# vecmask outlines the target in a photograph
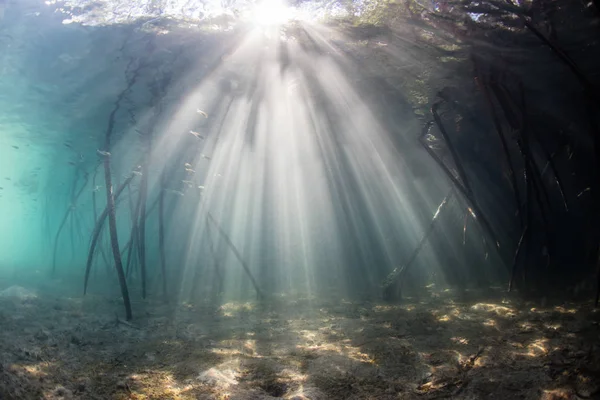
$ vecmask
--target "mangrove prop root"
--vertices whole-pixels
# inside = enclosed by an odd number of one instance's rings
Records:
[[[263,298],[263,295],[259,287],[248,266],[237,249],[228,236],[222,229],[217,222],[209,212],[208,215],[209,220],[213,223],[217,230],[224,239],[242,266],[244,270],[248,276],[256,292],[259,299]]]
[[[90,247],[86,264],[86,268],[84,282],[84,296],[87,291],[88,282],[94,255],[95,251],[102,228],[105,221],[109,214],[109,206],[107,205],[97,220],[93,231],[91,240]],[[118,198],[134,177],[135,175],[132,174],[118,187],[113,197],[114,198]]]
[[[553,173],[555,182],[557,186],[565,211],[569,211],[568,201],[567,201],[565,193],[564,186],[561,179],[552,156],[546,148],[538,136],[537,140],[541,149],[542,149],[547,160],[548,165]],[[541,172],[540,173],[540,177],[542,177]]]
[[[214,262],[213,265],[216,275],[219,281],[219,293],[221,289],[223,282],[223,277],[221,272],[220,265],[219,261],[210,230],[210,227],[207,219],[206,223],[207,233],[207,237],[209,244],[210,251]]]
[[[595,300],[594,304],[597,309],[599,304],[600,298],[600,251],[598,252],[597,265],[597,283],[596,281],[597,286]]]
[[[488,86],[481,80],[481,86],[489,109],[492,115],[492,119],[498,136],[502,145],[504,154],[510,173],[510,178],[514,193],[517,213],[518,213],[521,226],[523,226],[523,219],[520,204],[521,204],[518,186],[514,166],[510,155],[510,151],[504,134],[500,120],[496,112]],[[509,109],[505,109],[505,113],[509,113]],[[497,93],[497,98],[500,98]]]
[[[525,100],[525,93],[522,84],[519,83],[520,91],[521,108],[523,115],[523,123],[520,136],[521,142],[520,147],[523,154],[527,181],[529,193],[527,202],[528,212],[528,221],[527,225],[531,227],[531,218],[532,208],[529,202],[531,201],[531,191],[532,189],[538,204],[544,228],[544,232],[546,237],[546,247],[548,250],[549,261],[553,259],[553,249],[552,236],[548,219],[545,212],[541,194],[543,193],[551,213],[552,213],[550,199],[542,179],[540,171],[536,165],[531,150],[527,120],[527,104]],[[527,243],[530,243],[532,230],[528,230]],[[516,142],[519,146],[519,141]]]
[[[461,161],[457,152],[449,136],[444,127],[438,112],[438,109],[441,103],[437,102],[431,107],[431,111],[435,121],[449,149],[453,159],[458,172],[460,178],[464,187],[469,194],[472,195],[472,191],[465,171],[462,165]]]
[[[139,249],[136,253],[132,253],[133,249],[136,245],[131,237],[126,246],[127,250],[126,263],[126,278],[129,279],[131,274],[132,268],[132,264],[133,256],[135,256],[135,254],[139,254]]]
[[[562,60],[576,77],[580,83],[587,92],[592,100],[597,103],[600,102],[600,98],[597,93],[595,87],[578,66],[566,53],[549,39],[544,36],[526,17],[522,17],[523,20],[526,27],[558,56],[558,58]]]
[[[110,160],[110,140],[115,126],[117,113],[121,107],[121,104],[127,94],[135,84],[143,65],[140,63],[133,72],[131,76],[127,78],[127,85],[118,95],[108,119],[108,125],[105,134],[105,140],[103,152],[99,152],[104,158],[103,162],[104,166],[107,202],[106,211],[108,215],[111,245],[116,269],[126,313],[126,319],[131,320],[132,316],[130,299],[120,253],[117,233],[115,197],[113,193]],[[127,66],[127,72],[134,63],[133,58]]]
[[[122,263],[119,247],[117,232],[115,199],[113,192],[111,173],[109,156],[105,156],[104,163],[105,176],[107,199],[107,211],[109,223],[111,245],[120,286],[126,313],[126,320],[128,321],[132,319],[132,314],[130,301],[124,273]]]
[[[136,205],[135,218],[132,227],[132,231],[129,240],[124,248],[124,252],[126,249],[127,251],[126,276],[128,280],[134,268],[130,268],[133,258],[132,254],[137,255],[139,263],[139,249],[138,238],[139,234],[136,221],[139,219],[139,210]],[[158,203],[158,197],[147,210],[145,214],[146,220],[156,207]],[[134,248],[138,248],[137,249],[136,253],[132,253]],[[139,201],[136,203],[139,204]]]
[[[61,233],[69,217],[74,210],[78,199],[87,185],[88,181],[88,176],[85,172],[85,180],[77,193],[72,193],[71,199],[71,203],[64,216],[60,224],[54,239],[53,260],[52,274],[54,274],[56,270],[56,261],[58,246],[58,241]]]
[[[512,270],[510,279],[508,287],[508,292],[511,292],[513,287],[514,281],[515,276],[517,268],[517,263],[519,255],[521,251],[523,240],[528,230],[528,226],[526,225],[523,230],[518,243],[513,259]]]
[[[454,194],[454,187],[452,187],[437,209],[428,227],[423,234],[417,246],[413,251],[411,255],[402,268],[395,268],[388,276],[383,283],[382,288],[383,296],[384,300],[392,300],[393,298],[394,291],[401,282],[402,278],[415,260],[434,229],[440,214]]]
[[[468,204],[473,211],[474,217],[490,238],[494,241],[496,250],[502,256],[500,252],[500,245],[495,232],[472,195],[472,194],[467,191],[464,186],[454,175],[442,161],[424,139],[427,132],[432,125],[432,123],[427,123],[419,139],[421,144],[438,165],[445,173],[448,178],[461,193],[466,200]]]
[[[56,270],[56,258],[58,247],[58,241],[60,234],[62,231],[67,221],[69,216],[72,209],[71,205],[66,212],[63,218],[55,236],[54,243],[53,257],[53,261],[52,274],[54,274]]]
[[[212,260],[212,264],[218,284],[218,285],[215,291],[217,294],[221,294],[223,280],[222,275],[220,269],[220,262],[217,255],[211,233],[211,229],[208,217],[205,220],[205,229],[208,246],[211,254]],[[194,274],[191,291],[190,291],[192,299],[196,296],[196,292],[199,286],[201,274],[201,268],[196,268]]]
[[[146,248],[145,244],[146,230],[146,218],[144,217],[146,214],[146,208],[148,180],[148,166],[146,161],[142,168],[142,177],[139,190],[140,212],[142,216],[138,221],[138,238],[140,269],[142,285],[142,298],[146,299]]]
[[[131,211],[132,221],[132,226],[129,240],[126,246],[127,250],[126,273],[126,277],[129,278],[131,273],[132,252],[135,247],[139,245],[138,236],[138,224],[140,208],[140,204],[139,193],[138,194],[138,200],[136,203],[135,209]],[[132,207],[131,200],[131,194],[130,197],[130,211]],[[137,253],[139,256],[139,249],[137,249]]]
[[[99,167],[103,164],[100,164],[95,168],[92,183],[93,190],[92,191],[92,203],[94,224],[98,221],[97,207],[96,192],[97,194],[96,185],[96,179]],[[100,245],[99,249],[101,256],[106,268],[107,276],[109,275],[110,268],[110,264],[107,257],[104,247]]]
[[[160,190],[158,203],[159,225],[159,249],[160,261],[162,276],[162,283],[163,295],[165,302],[168,300],[167,293],[167,286],[166,265],[165,244],[164,211],[164,191]],[[161,189],[164,185],[164,172],[161,176]]]

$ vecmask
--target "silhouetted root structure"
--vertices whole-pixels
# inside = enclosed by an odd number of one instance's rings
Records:
[[[382,286],[382,295],[384,300],[389,301],[396,299],[400,293],[400,286],[403,278],[415,260],[434,229],[437,221],[441,213],[454,194],[454,188],[452,188],[440,204],[437,209],[428,227],[421,238],[417,246],[413,251],[411,255],[404,265],[400,268],[395,268],[386,278]]]
[[[138,234],[139,218],[141,202],[138,193],[138,200],[136,203],[135,209],[132,209],[131,200],[130,201],[130,207],[132,219],[132,226],[129,240],[124,248],[127,249],[126,274],[126,278],[129,279],[131,275],[133,269],[132,265],[133,259],[137,254],[139,258],[139,249],[137,252],[133,252],[134,248],[137,249],[139,241],[138,240]]]
[[[513,260],[511,276],[510,281],[508,287],[508,291],[511,292],[514,284],[515,276],[517,269],[517,264],[518,258],[522,248],[523,240],[528,230],[527,224],[524,228],[519,240],[515,253]]]
[[[473,216],[492,240],[495,248],[498,252],[500,248],[500,243],[497,238],[497,235],[476,201],[468,183],[463,184],[468,180],[460,163],[460,159],[456,158],[453,160],[457,166],[461,180],[456,177],[442,161],[425,140],[425,136],[434,124],[430,121],[425,127],[420,137],[420,141],[422,145],[428,153],[445,173],[448,178],[464,197],[473,211]],[[434,120],[443,136],[446,143],[449,147],[453,149],[453,145],[449,140],[449,136],[445,130],[437,111],[440,103],[436,103],[431,110],[434,117]],[[452,155],[457,154],[455,150],[451,150]]]
[[[86,294],[91,268],[92,265],[96,247],[105,222],[109,214],[110,210],[108,205],[107,205],[97,220],[93,231],[87,260],[84,281],[84,294]],[[119,197],[123,191],[131,182],[135,175],[132,174],[118,187],[114,195],[115,199]]]
[[[220,234],[231,249],[233,253],[240,263],[245,272],[250,280],[256,292],[259,299],[263,298],[263,295],[257,283],[248,266],[237,249],[228,236],[221,228],[209,212],[208,214],[208,218],[210,222],[214,224]]]
[[[600,252],[598,253],[597,266],[597,283],[596,281],[597,286],[595,299],[595,303],[594,304],[596,308],[598,307],[600,299]]]
[[[116,215],[115,194],[113,190],[110,159],[111,137],[115,127],[117,113],[121,109],[121,104],[127,94],[135,84],[143,64],[139,64],[133,71],[131,76],[127,78],[127,84],[124,90],[118,95],[108,119],[108,124],[106,129],[104,146],[102,151],[98,150],[98,154],[103,158],[103,163],[105,175],[106,198],[107,199],[105,212],[108,218],[109,225],[110,241],[116,270],[123,299],[126,315],[128,321],[132,319],[132,315],[130,299],[119,246],[116,221]],[[89,269],[91,266],[91,258],[93,258],[94,250],[91,246],[86,267],[86,273],[84,287],[84,293],[87,288],[87,281],[89,277]],[[97,223],[92,239],[93,245],[95,247],[102,225]],[[126,185],[122,184],[117,192],[120,194]],[[129,183],[133,177],[133,173],[125,182]],[[133,65],[133,61],[131,61],[127,69]]]
[[[139,255],[142,289],[142,297],[146,299],[146,248],[145,244],[146,232],[146,217],[145,219],[146,212],[148,176],[148,169],[147,162],[145,162],[142,169],[142,177],[139,192],[139,197],[140,215],[142,216],[137,223],[138,231],[137,236],[139,247]]]
[[[206,229],[206,235],[207,245],[209,249],[212,259],[212,264],[215,274],[216,285],[212,289],[212,293],[214,297],[218,296],[222,293],[223,281],[223,276],[221,272],[220,261],[214,246],[214,242],[211,233],[211,228],[208,216],[205,221]],[[203,270],[200,268],[195,268],[191,291],[190,291],[192,299],[196,296],[199,286],[202,273]]]
[[[525,25],[534,35],[554,52],[557,56],[572,72],[591,98],[597,103],[600,102],[596,89],[594,86],[581,69],[559,46],[549,39],[536,28],[527,17],[521,17]],[[512,4],[512,0],[506,0],[511,4]]]
[[[123,299],[126,313],[126,320],[132,320],[132,315],[131,307],[129,295],[121,258],[118,241],[116,221],[116,213],[115,200],[113,193],[110,165],[110,156],[105,156],[104,164],[105,174],[105,179],[107,191],[107,208],[109,224],[111,246],[112,250]]]
[[[164,191],[161,189],[159,195],[158,205],[159,221],[159,248],[160,264],[162,276],[162,287],[164,300],[168,302],[167,289],[166,264],[165,239],[164,214]],[[161,188],[164,186],[164,172],[161,176]]]
[[[85,173],[85,179],[82,185],[77,193],[73,193],[71,197],[71,203],[66,211],[64,216],[54,238],[53,259],[52,274],[54,274],[56,270],[56,261],[58,249],[58,243],[60,235],[70,216],[74,215],[75,208],[78,200],[88,183],[87,173]],[[71,244],[73,245],[73,240],[71,240]],[[73,229],[71,229],[71,233],[73,233]]]
[[[515,199],[516,209],[522,227],[524,223],[521,210],[521,204],[515,171],[506,139],[501,126],[500,120],[497,114],[487,85],[481,81],[481,74],[478,74],[478,78],[482,83],[481,85],[489,108],[492,115],[492,117],[498,136],[500,140],[509,171],[511,183],[513,190]],[[505,107],[507,114],[510,109]],[[501,97],[497,95],[498,100],[500,101]],[[476,61],[475,63],[477,71],[478,70]]]

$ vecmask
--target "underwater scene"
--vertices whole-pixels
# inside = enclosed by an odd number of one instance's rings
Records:
[[[600,0],[0,0],[0,399],[343,400],[376,399],[516,399],[559,400],[600,399]]]

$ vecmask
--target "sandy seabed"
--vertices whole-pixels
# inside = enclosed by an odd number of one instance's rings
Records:
[[[362,301],[325,300],[280,296],[258,303],[231,302],[215,307],[189,304],[164,305],[155,300],[134,303],[134,320],[129,324],[116,315],[122,312],[121,300],[92,295],[71,298],[17,286],[10,286],[0,291],[0,399],[424,399],[600,399],[600,314],[588,303],[565,303],[545,307],[516,299],[500,291],[471,292],[458,298],[452,291],[432,291],[426,296],[393,304]]]

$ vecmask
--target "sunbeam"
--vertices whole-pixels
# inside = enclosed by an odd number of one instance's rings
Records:
[[[594,398],[599,392],[596,347],[600,318],[599,213],[598,77],[597,3],[554,0],[503,2],[317,0],[0,0],[0,341],[0,399],[101,399],[108,398],[239,399]]]
[[[251,31],[215,70],[204,77],[177,108],[172,119],[167,118],[163,136],[157,137],[157,150],[166,167],[178,163],[180,171],[188,164],[192,173],[171,188],[183,195],[172,217],[173,225],[182,225],[192,217],[190,243],[201,243],[209,233],[208,214],[214,216],[267,292],[303,293],[309,296],[336,288],[347,295],[378,286],[387,272],[404,256],[405,250],[397,246],[398,240],[416,244],[422,221],[418,216],[419,202],[429,201],[433,210],[439,200],[428,201],[435,186],[417,187],[404,167],[419,149],[407,140],[396,137],[378,121],[372,110],[377,105],[361,96],[353,83],[359,72],[351,69],[351,60],[340,58],[334,44],[324,39],[329,33],[316,31],[314,25],[298,27],[300,33],[310,38],[311,47],[306,47],[293,35],[266,35],[261,31]],[[238,260],[226,245],[213,254],[208,246],[189,245],[182,261],[186,267],[182,280],[182,301],[205,291],[195,285],[213,286],[214,279],[222,279],[225,298],[241,300],[252,291]],[[172,160],[174,156],[183,145],[189,158]],[[217,269],[208,266],[216,262],[221,269],[222,277],[208,278]],[[194,278],[201,267],[206,278],[202,284]],[[399,124],[409,129],[414,122],[407,116]],[[221,243],[216,230],[211,229],[215,243]]]
[[[251,18],[252,22],[260,26],[264,26],[281,25],[286,23],[297,17],[294,9],[286,4],[284,0],[261,0],[254,8],[251,12]]]

